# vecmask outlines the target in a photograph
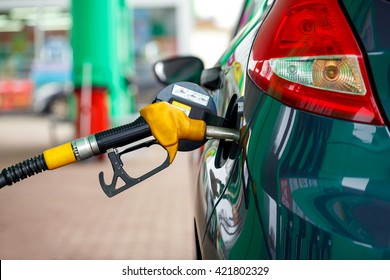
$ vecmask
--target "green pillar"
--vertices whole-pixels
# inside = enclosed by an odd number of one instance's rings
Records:
[[[105,129],[105,126],[113,126],[118,125],[125,116],[134,112],[135,105],[133,97],[127,86],[126,77],[129,77],[133,68],[133,57],[130,14],[124,0],[72,0],[72,15],[73,21],[72,36],[73,58],[73,78],[76,90],[83,93],[82,86],[91,83],[92,93],[92,111],[96,110],[98,115],[105,114],[104,110],[107,110],[108,124],[97,124],[97,130]],[[106,120],[98,120],[103,116],[96,116],[92,114],[91,127],[102,121]],[[96,93],[102,94],[102,90],[106,96],[97,101],[93,99]]]

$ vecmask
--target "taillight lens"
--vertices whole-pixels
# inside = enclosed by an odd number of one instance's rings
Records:
[[[290,106],[317,114],[353,121],[374,124],[383,125],[384,123],[374,99],[364,62],[363,56],[352,32],[336,0],[278,0],[274,5],[258,34],[253,47],[249,64],[249,74],[255,83],[268,94],[280,101]]]

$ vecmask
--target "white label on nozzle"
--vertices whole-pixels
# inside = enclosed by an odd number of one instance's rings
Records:
[[[176,85],[174,85],[172,92],[172,94],[182,98],[186,100],[188,100],[201,105],[203,106],[207,106],[210,97],[195,91],[191,90],[187,88]]]

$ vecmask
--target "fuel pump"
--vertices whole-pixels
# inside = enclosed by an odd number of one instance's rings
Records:
[[[113,169],[114,173],[111,183],[106,184],[103,172],[99,172],[99,181],[103,190],[108,197],[112,197],[152,176],[169,166],[174,160],[177,151],[191,151],[200,147],[209,139],[223,139],[227,141],[240,141],[240,131],[222,127],[224,119],[217,116],[216,107],[210,95],[201,87],[196,84],[187,82],[180,82],[169,85],[160,91],[153,103],[140,110],[140,115],[134,122],[90,135],[46,150],[41,154],[2,170],[0,174],[0,188],[13,184],[29,177],[47,170],[52,170],[102,154],[107,153]],[[123,168],[122,155],[144,147],[149,147],[156,144],[161,146],[167,151],[167,157],[162,164],[137,178],[131,178]],[[116,186],[120,177],[126,183],[122,186]],[[120,147],[125,148],[119,152]]]

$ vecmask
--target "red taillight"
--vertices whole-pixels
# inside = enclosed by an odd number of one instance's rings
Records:
[[[383,125],[384,123],[374,99],[365,67],[363,56],[352,32],[336,0],[278,0],[260,29],[253,47],[249,64],[249,74],[255,83],[268,94],[280,101],[290,106],[317,114],[353,121],[367,123]]]

